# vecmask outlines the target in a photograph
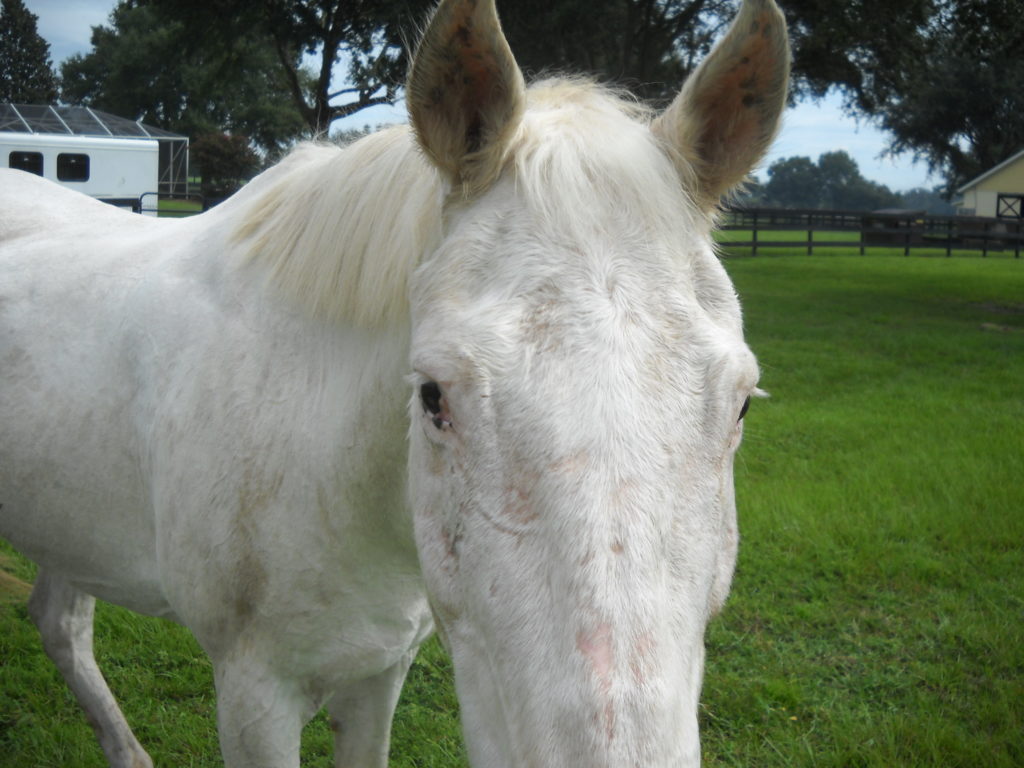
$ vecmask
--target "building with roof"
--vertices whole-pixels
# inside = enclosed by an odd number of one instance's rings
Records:
[[[1024,220],[1024,149],[986,172],[957,189],[957,193],[962,196],[955,204],[959,215]]]
[[[136,166],[151,163],[142,157],[153,154],[155,158],[155,176],[139,194],[155,194],[166,197],[188,197],[188,137],[87,107],[0,103],[0,144],[5,150],[0,156],[0,165],[33,172],[103,199],[133,196],[127,189],[135,190],[142,182],[134,184],[122,178],[123,174],[133,175]],[[96,152],[96,159],[104,158],[100,167],[92,159]],[[126,183],[116,190],[118,178]],[[122,176],[115,177],[119,162]]]

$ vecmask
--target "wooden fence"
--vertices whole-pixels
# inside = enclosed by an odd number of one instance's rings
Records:
[[[753,208],[730,208],[723,217],[720,228],[727,231],[750,231],[750,241],[723,241],[721,245],[729,247],[749,247],[755,256],[759,248],[806,248],[807,254],[813,254],[814,248],[856,247],[862,255],[868,247],[901,247],[907,256],[914,249],[944,249],[947,257],[955,250],[981,251],[982,257],[993,251],[1012,250],[1015,258],[1019,258],[1024,242],[1024,222],[1020,219],[1004,219],[952,216],[930,216],[915,212],[864,212]],[[767,240],[758,236],[766,232],[806,232],[806,240]],[[815,232],[847,233],[848,239],[814,240]]]

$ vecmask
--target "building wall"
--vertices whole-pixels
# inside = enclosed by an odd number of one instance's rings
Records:
[[[977,184],[979,189],[988,190],[1005,194],[1024,194],[1024,156],[1015,162]]]
[[[997,213],[997,202],[999,194],[1008,195],[1024,195],[1024,156],[1015,162],[986,178],[964,191],[962,201],[958,202],[958,207],[962,213],[966,213],[973,209],[975,216],[995,217]]]

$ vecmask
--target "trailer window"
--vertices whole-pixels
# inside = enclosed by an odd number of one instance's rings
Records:
[[[19,151],[9,152],[8,167],[43,176],[43,154],[36,152]]]
[[[89,180],[90,171],[89,164],[89,155],[81,154],[60,153],[57,159],[57,176],[59,181],[75,181],[80,182]]]

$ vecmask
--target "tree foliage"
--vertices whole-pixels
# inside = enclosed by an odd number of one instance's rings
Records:
[[[195,169],[202,176],[201,191],[208,204],[219,201],[231,195],[259,170],[260,158],[252,149],[247,138],[243,136],[220,133],[208,133],[198,137],[190,146],[191,157],[194,162]]]
[[[686,76],[708,52],[714,40],[731,18],[737,3],[733,0],[557,0],[520,0],[500,7],[502,24],[518,62],[530,74],[541,74],[550,71],[584,72],[625,85],[641,98],[659,102],[666,102],[675,95]]]
[[[854,0],[839,2],[815,0],[785,0],[782,6],[789,22],[793,51],[794,98],[819,98],[834,88],[844,93],[847,111],[875,122],[890,135],[890,153],[910,152],[946,179],[951,190],[1024,147],[1024,54],[1024,13],[1019,0]],[[670,97],[738,7],[738,0],[523,0],[501,7],[503,22],[518,60],[529,70],[540,72],[550,68],[597,72],[602,78],[622,81],[643,98],[661,100]]]
[[[797,208],[815,208],[822,207],[820,203],[819,174],[817,165],[808,156],[798,156],[777,160],[767,170],[769,180],[763,187],[762,196],[764,205]]]
[[[237,29],[242,28],[265,45],[275,57],[293,105],[313,135],[325,134],[332,122],[370,106],[393,103],[404,81],[409,45],[415,38],[415,31],[434,4],[433,0],[217,0],[136,0],[177,15],[193,38],[206,49],[227,45]],[[350,84],[342,89],[332,78],[336,62],[347,61]],[[312,76],[304,83],[303,62],[313,58],[316,62]]]
[[[287,88],[272,52],[249,33],[236,29],[229,42],[217,47],[200,46],[177,15],[167,16],[159,8],[122,2],[112,11],[108,26],[93,27],[91,53],[70,57],[62,66],[62,95],[67,102],[89,105],[191,135],[223,131],[249,136],[257,146],[271,151],[291,141],[305,125],[289,101]]]
[[[322,135],[333,121],[373,105],[394,102],[404,81],[408,53],[434,0],[122,0],[117,13],[151,11],[149,27],[141,23],[130,45],[143,72],[132,81],[127,63],[98,66],[103,72],[69,71],[69,83],[77,77],[123,79],[118,89],[135,91],[140,104],[149,98],[148,111],[185,121],[183,99],[194,115],[209,115],[203,126],[235,129],[266,145],[277,129],[266,131],[244,113],[246,103],[265,119],[269,103],[288,101],[307,133]],[[1019,0],[855,0],[839,3],[809,0],[786,0],[783,6],[791,26],[795,98],[817,98],[836,88],[844,94],[847,111],[874,121],[891,135],[890,152],[910,152],[923,160],[953,188],[1024,147],[1024,88],[1024,19]],[[519,63],[533,76],[550,71],[588,72],[625,85],[642,98],[661,103],[670,98],[736,12],[740,0],[521,0],[501,4],[502,23]],[[336,83],[335,64],[346,63],[349,84]],[[115,86],[106,87],[108,100]]]
[[[23,103],[49,104],[55,102],[57,97],[57,82],[51,65],[49,44],[38,34],[37,25],[38,17],[27,10],[22,0],[1,0],[0,5],[0,101]]]
[[[892,153],[909,152],[928,163],[930,169],[946,178],[949,191],[1024,148],[1024,88],[1024,17],[1019,0],[907,0],[898,4],[882,0],[854,0],[842,3],[822,3],[817,0],[787,0],[785,8],[794,38],[796,85],[800,93],[818,97],[834,86],[843,92],[849,112],[869,117],[892,136],[889,149]]]
[[[841,150],[822,154],[816,163],[806,156],[797,156],[776,160],[767,170],[769,180],[761,187],[759,204],[792,208],[817,208],[837,210],[872,210],[901,206],[901,198],[887,187],[864,178],[856,162],[847,152]]]

